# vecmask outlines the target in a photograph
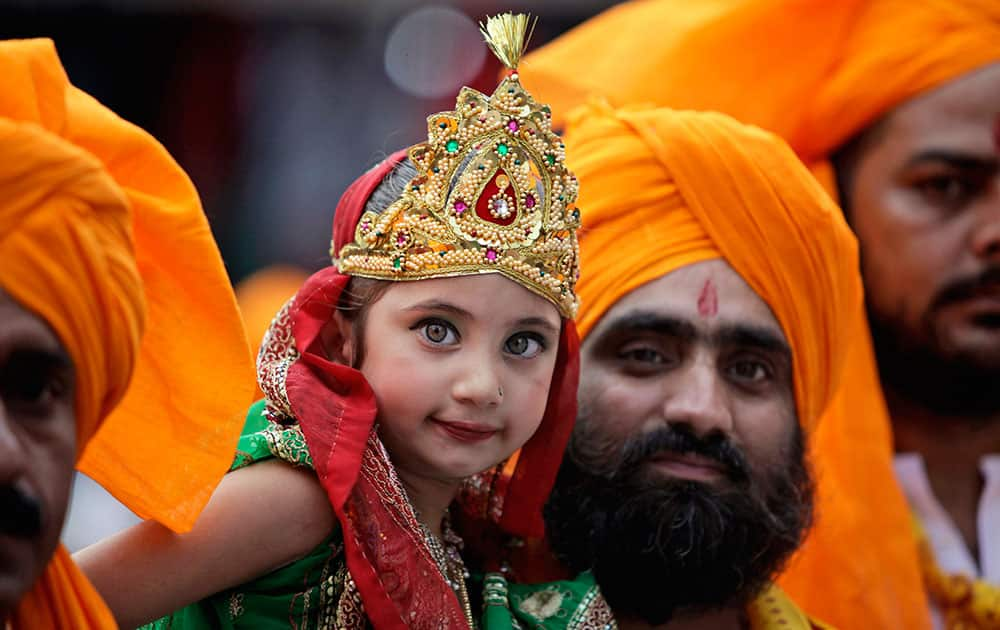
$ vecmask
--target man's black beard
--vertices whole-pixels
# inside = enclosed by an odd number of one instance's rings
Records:
[[[6,535],[21,538],[32,538],[40,535],[42,527],[41,509],[38,501],[26,495],[12,484],[0,485],[0,535]]]
[[[902,322],[868,308],[868,317],[881,380],[884,388],[909,403],[914,404],[938,416],[961,418],[977,423],[990,421],[1000,413],[1000,356],[993,362],[972,356],[945,352],[935,334],[931,321],[936,311],[945,306],[967,298],[980,289],[1000,284],[1000,268],[991,268],[977,276],[960,280],[949,285],[933,301],[920,327],[923,332],[921,336],[907,332]],[[980,322],[985,326],[1000,328],[999,320]]]
[[[749,469],[743,454],[721,435],[703,440],[682,427],[666,428],[629,441],[612,469],[595,457],[602,448],[583,418],[569,448],[545,512],[548,535],[554,552],[573,571],[592,569],[602,592],[616,616],[635,617],[653,625],[666,623],[675,616],[743,606],[759,594],[801,542],[812,518],[812,481],[804,460],[803,436],[796,422],[785,466],[764,476]],[[644,472],[645,466],[656,453],[686,453],[690,451],[711,458],[725,467],[725,480],[712,484],[672,479]]]

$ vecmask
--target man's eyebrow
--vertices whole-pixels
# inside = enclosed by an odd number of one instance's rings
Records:
[[[70,373],[74,372],[74,364],[68,353],[63,349],[50,349],[34,347],[13,347],[6,356],[0,359],[0,370],[9,369],[23,370],[27,368],[64,371]]]
[[[605,337],[639,333],[653,333],[688,340],[693,340],[698,337],[698,333],[694,325],[682,318],[649,311],[633,311],[618,317],[611,321],[600,336]]]
[[[917,153],[909,158],[905,164],[905,168],[911,168],[925,163],[934,162],[944,163],[959,170],[977,170],[990,171],[1000,169],[1000,161],[991,155],[978,154],[940,149],[929,149]]]
[[[783,355],[791,361],[792,353],[788,344],[779,334],[768,328],[744,324],[726,324],[713,334],[716,345],[723,346],[734,346],[751,347],[770,352],[775,352]]]
[[[447,312],[465,318],[471,318],[472,314],[468,311],[456,305],[437,299],[429,299],[403,308],[402,310],[407,312],[416,311],[430,311]]]

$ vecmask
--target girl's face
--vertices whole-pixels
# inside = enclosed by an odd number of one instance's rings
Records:
[[[364,357],[360,368],[377,394],[379,433],[397,468],[412,475],[441,480],[459,480],[498,464],[524,444],[538,428],[545,410],[562,326],[557,309],[548,301],[499,274],[481,275],[394,283],[369,307],[364,327]]]

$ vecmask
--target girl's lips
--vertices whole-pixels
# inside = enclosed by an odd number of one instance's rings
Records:
[[[479,442],[487,440],[499,432],[497,429],[482,424],[469,422],[447,422],[431,417],[430,421],[440,428],[450,437],[456,440],[464,442]]]

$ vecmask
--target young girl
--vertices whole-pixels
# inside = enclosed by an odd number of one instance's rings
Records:
[[[465,87],[454,110],[428,118],[429,141],[393,155],[360,178],[345,193],[336,209],[333,239],[334,265],[313,275],[274,320],[258,356],[258,378],[266,399],[251,409],[234,464],[191,533],[180,537],[147,523],[80,554],[79,559],[126,628],[176,610],[150,627],[460,628],[474,625],[458,538],[450,528],[448,511],[464,480],[478,473],[475,496],[485,497],[480,508],[510,534],[541,535],[541,508],[553,481],[575,414],[578,340],[571,320],[576,307],[577,243],[576,179],[564,166],[563,145],[551,130],[549,109],[534,102],[512,72],[490,97]],[[487,41],[512,70],[524,47],[525,15],[491,19]],[[498,470],[519,449],[504,475]]]

